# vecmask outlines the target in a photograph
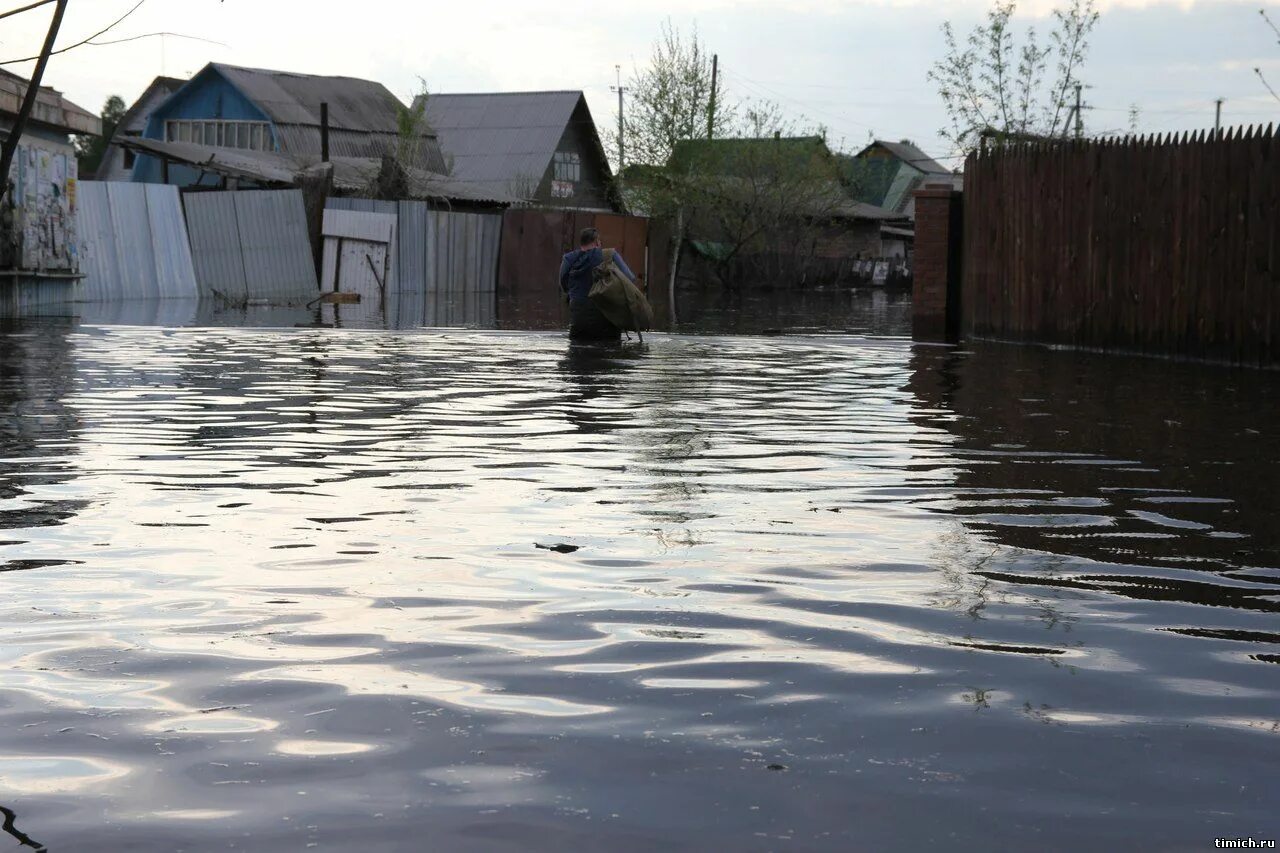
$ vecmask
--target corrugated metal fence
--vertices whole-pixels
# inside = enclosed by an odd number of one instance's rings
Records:
[[[318,287],[301,191],[296,190],[269,190],[265,191],[194,192],[183,196],[196,279],[201,297],[216,297],[231,303],[256,303],[287,304],[307,302],[318,296]]]
[[[424,201],[395,202],[333,197],[326,202],[329,209],[395,214],[398,218],[391,273],[387,282],[388,312],[397,316],[401,325],[411,320],[430,326],[463,325],[491,326],[495,318],[498,253],[502,234],[502,215],[459,213],[431,209]]]
[[[1280,363],[1280,142],[1271,127],[1206,134],[1009,147],[970,156],[965,167],[962,323],[967,334],[1116,350],[1128,349],[1254,364]]]
[[[188,237],[177,188],[173,186],[112,182],[80,182],[77,196],[77,226],[81,271],[85,277],[79,289],[78,299],[91,302],[164,298],[194,298],[198,294]]]

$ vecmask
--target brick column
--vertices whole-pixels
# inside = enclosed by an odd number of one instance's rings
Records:
[[[913,275],[913,338],[925,341],[957,341],[960,333],[960,305],[962,264],[963,211],[962,194],[948,185],[927,185],[915,193],[915,233]]]

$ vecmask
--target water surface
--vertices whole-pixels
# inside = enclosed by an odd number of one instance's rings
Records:
[[[873,336],[658,336],[618,349],[571,348],[562,335],[500,332],[111,326],[52,320],[8,324],[0,336],[0,724],[0,803],[16,812],[14,830],[53,850],[603,850],[1092,849],[1211,850],[1214,837],[1276,838],[1280,717],[1280,561],[1276,535],[1279,378],[1272,374],[1004,347],[944,348]]]

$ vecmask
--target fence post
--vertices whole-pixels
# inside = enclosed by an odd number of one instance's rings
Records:
[[[948,185],[926,185],[915,193],[916,226],[913,280],[913,336],[916,340],[953,342],[959,340],[963,229],[963,213],[962,194]]]

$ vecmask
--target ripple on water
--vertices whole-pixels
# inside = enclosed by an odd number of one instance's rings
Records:
[[[0,617],[0,784],[26,830],[53,849],[221,849],[246,837],[262,848],[394,849],[428,840],[444,849],[897,848],[1010,846],[1027,825],[1064,848],[1106,847],[1121,835],[1167,848],[1224,834],[1214,814],[1231,813],[1232,833],[1274,828],[1278,551],[1271,510],[1280,487],[1280,445],[1264,419],[1280,399],[1280,380],[1172,364],[1012,349],[913,347],[904,340],[844,337],[706,338],[665,336],[605,354],[547,335],[55,327],[27,337],[0,336],[0,575],[6,591]]]

